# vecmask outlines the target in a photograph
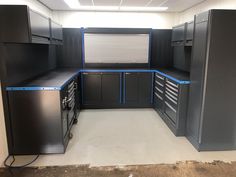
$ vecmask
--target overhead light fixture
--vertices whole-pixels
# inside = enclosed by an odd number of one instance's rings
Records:
[[[118,11],[119,9],[119,7],[117,6],[80,6],[76,9],[81,10],[96,11]]]
[[[81,6],[80,5],[80,4],[78,0],[64,0],[64,1],[70,8],[75,9]]]
[[[168,10],[168,7],[135,7],[129,6],[131,7],[127,6],[121,6],[120,9],[122,11],[150,11],[154,12],[159,11],[164,11]]]

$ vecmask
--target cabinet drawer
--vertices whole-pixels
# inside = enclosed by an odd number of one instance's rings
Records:
[[[163,112],[163,110],[164,104],[163,97],[162,97],[156,93],[156,95],[154,92],[154,108],[159,111]]]
[[[158,87],[159,86],[155,86],[154,89],[154,91],[158,93],[159,94],[163,95],[164,94],[164,90],[163,89]]]
[[[155,80],[155,86],[157,86],[163,88],[164,88],[164,83],[159,82],[161,81]]]
[[[178,111],[167,102],[165,100],[165,112],[164,110],[165,113],[170,119],[174,124],[176,124],[177,112]]]
[[[165,97],[167,101],[168,99],[168,102],[172,102],[170,103],[176,106],[178,105],[178,100],[172,97],[173,96],[167,93],[165,93]]]
[[[168,84],[173,87],[177,89],[179,88],[179,84],[175,83],[175,82],[168,79],[166,80],[166,84]]]
[[[163,101],[164,99],[163,95],[160,94],[156,92],[154,92],[154,97],[159,99],[159,100]]]
[[[155,75],[155,80],[163,84],[164,84],[165,80],[165,77],[157,73]]]

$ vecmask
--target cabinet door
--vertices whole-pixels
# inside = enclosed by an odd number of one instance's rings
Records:
[[[186,37],[186,41],[185,45],[188,46],[192,46],[193,35],[194,29],[194,22],[191,22],[187,24]]]
[[[151,104],[152,98],[152,73],[140,73],[138,74],[139,76],[139,94],[138,98],[139,96],[139,101],[140,105],[146,105]]]
[[[172,42],[179,42],[184,41],[185,37],[185,24],[182,24],[184,25],[174,27],[172,33]]]
[[[139,101],[139,80],[138,73],[124,73],[124,75],[125,81],[124,79],[125,84],[123,85],[125,85],[124,92],[124,102],[127,104],[137,104]]]
[[[101,87],[101,73],[83,73],[82,76],[83,87],[83,91],[82,96],[83,94],[83,104],[87,105],[91,104],[90,105],[100,104],[101,102],[101,92],[102,94]]]
[[[50,39],[50,26],[49,19],[31,10],[29,12],[30,23],[32,38],[32,42],[37,42],[37,40],[40,43],[46,42],[44,43],[49,43]]]
[[[52,21],[51,22],[51,37],[53,40],[57,40],[62,41],[63,37],[62,30],[62,26]]]
[[[120,92],[120,73],[103,73],[102,76],[102,100],[103,104],[108,105],[119,104],[120,102],[121,93]]]

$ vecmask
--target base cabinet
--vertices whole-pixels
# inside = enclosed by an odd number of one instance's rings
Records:
[[[188,96],[188,92],[189,86],[185,84],[180,84],[170,79],[163,77],[157,73],[155,74],[154,89],[154,107],[155,109],[159,114],[171,130],[176,136],[181,136],[185,135],[187,110]]]
[[[13,145],[11,154],[16,155],[28,155],[39,154],[60,153],[64,153],[70,138],[70,131],[73,125],[74,119],[76,119],[78,111],[76,105],[76,101],[75,97],[76,95],[77,89],[76,85],[77,77],[71,81],[61,90],[28,90],[8,91],[9,105],[10,112],[11,129]]]
[[[124,73],[124,81],[123,79],[124,85],[124,95],[123,100],[124,98],[124,104],[128,106],[141,107],[150,107],[152,104],[152,95],[153,97],[152,90],[152,73],[137,73],[128,72]]]
[[[82,102],[84,108],[123,108],[130,107],[134,108],[139,107],[152,107],[153,91],[152,93],[153,80],[152,73],[146,72],[148,73],[136,72],[95,72],[97,73],[91,72],[84,72],[81,77],[82,83]]]
[[[121,98],[120,91],[120,73],[82,73],[82,99],[83,107],[90,108],[103,108],[107,106],[112,106],[110,107],[116,106],[120,104],[120,96]]]

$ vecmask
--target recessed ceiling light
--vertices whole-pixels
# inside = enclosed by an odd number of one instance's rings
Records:
[[[76,8],[80,7],[80,4],[78,0],[64,0],[65,3],[71,8]]]
[[[133,7],[129,6],[131,7],[125,6],[123,6],[119,8],[121,9],[119,10],[124,11],[164,11],[168,10],[168,7]]]

